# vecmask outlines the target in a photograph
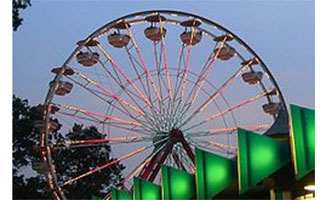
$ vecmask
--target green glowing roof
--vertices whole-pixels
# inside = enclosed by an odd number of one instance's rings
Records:
[[[210,199],[228,187],[233,183],[236,182],[236,161],[232,160],[198,149],[196,149],[196,177],[197,199]]]
[[[163,166],[161,170],[162,176],[162,191],[163,199],[168,200],[174,199],[185,200],[194,198],[196,193],[195,190],[195,180],[194,176],[186,172],[172,168],[173,167]]]
[[[303,177],[311,171],[315,169],[315,111],[310,109],[300,107],[295,105],[290,105],[291,115],[291,119],[292,127],[290,137],[291,135],[291,144],[294,161],[295,171],[297,180]]]
[[[138,178],[134,178],[134,200],[160,200],[161,198],[161,190],[160,186],[157,185],[152,183],[153,182],[146,181]]]
[[[259,135],[259,134],[241,129],[238,129],[238,173],[238,177],[240,193],[244,193],[261,181],[282,167],[290,161],[290,157],[289,148],[288,142],[282,141],[278,141],[274,139],[267,136]]]

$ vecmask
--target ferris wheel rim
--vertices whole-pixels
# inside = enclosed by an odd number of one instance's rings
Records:
[[[113,25],[117,21],[133,17],[137,15],[146,15],[154,13],[172,14],[172,13],[184,16],[190,16],[201,20],[202,21],[215,26],[222,31],[232,35],[236,41],[241,44],[253,55],[260,61],[260,65],[263,69],[269,76],[272,83],[275,87],[279,93],[279,97],[283,108],[285,109],[285,113],[287,113],[287,109],[285,101],[280,89],[275,79],[270,71],[263,61],[255,52],[255,51],[241,39],[238,36],[222,26],[212,21],[200,16],[185,12],[180,11],[168,10],[148,10],[150,11],[145,11],[133,13],[119,18],[114,20],[99,28],[87,37],[84,41],[89,42],[88,41],[95,38],[99,35],[101,31]],[[62,66],[65,69],[70,61],[74,56],[85,44],[85,42],[83,44],[78,46],[71,54],[66,60]],[[53,95],[52,87],[53,89],[54,85],[49,89],[45,101],[45,105],[49,105],[52,101]],[[48,137],[49,133],[47,128],[45,128],[45,134],[44,143],[47,147]],[[55,83],[60,80],[63,75],[61,73],[56,75],[54,79]],[[53,172],[51,172],[54,181],[57,186],[58,184],[57,178]],[[46,113],[46,124],[48,124],[49,117],[50,113]],[[47,162],[52,163],[50,156],[47,156]],[[63,194],[61,198],[65,198]]]

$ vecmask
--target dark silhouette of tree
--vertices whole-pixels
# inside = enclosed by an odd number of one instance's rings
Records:
[[[39,131],[34,126],[34,122],[39,119],[41,119],[42,113],[35,107],[30,107],[27,100],[23,100],[14,96],[13,97],[13,199],[45,199],[52,198],[51,194],[45,191],[46,183],[44,177],[40,176],[34,177],[27,177],[22,173],[26,168],[30,167],[32,161],[40,161],[40,154],[33,151],[33,147],[38,144],[39,136]]]
[[[97,146],[87,147],[67,148],[60,150],[54,154],[53,154],[58,177],[64,182],[70,179],[78,176],[114,160],[115,159],[110,158],[110,147],[107,142]],[[72,191],[67,197],[74,199],[79,199],[81,198],[90,199],[92,195],[99,196],[103,196],[111,189],[109,185],[116,185],[124,179],[119,175],[124,168],[124,166],[120,164],[115,164],[106,169],[96,172],[93,174],[83,178],[79,181],[64,187],[68,191]],[[98,132],[96,128],[92,126],[88,128],[84,128],[83,125],[75,124],[72,129],[63,139],[64,141],[69,140],[69,141],[78,140],[100,139],[105,137],[105,135]]]
[[[12,10],[13,16],[13,30],[16,31],[21,24],[22,26],[22,22],[23,20],[20,16],[20,10],[22,10],[28,7],[29,6],[31,6],[31,0],[13,0]]]
[[[31,164],[34,160],[40,162],[40,153],[33,150],[39,143],[40,131],[34,125],[36,120],[41,119],[42,115],[41,111],[35,106],[29,106],[27,101],[13,96],[13,199],[52,199],[52,195],[47,185],[44,175],[33,172],[37,175],[30,175],[25,168],[31,169]],[[108,143],[98,145],[89,148],[83,147],[72,148],[65,146],[56,151],[52,151],[53,160],[55,161],[56,173],[61,183],[73,178],[104,164],[110,162],[115,159],[110,157],[110,147]],[[64,187],[69,192],[65,195],[70,199],[90,199],[91,195],[102,196],[109,191],[111,185],[115,185],[123,180],[121,172],[125,167],[121,164],[116,164],[106,169],[102,170]],[[56,142],[63,142],[73,140],[98,139],[106,136],[99,132],[96,127],[85,127],[79,124],[74,124],[72,130],[65,134],[58,132],[53,132],[51,136]]]

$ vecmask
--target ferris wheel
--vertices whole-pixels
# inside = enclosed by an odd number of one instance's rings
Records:
[[[195,167],[195,148],[199,148],[231,158],[237,155],[237,129],[242,128],[254,131],[258,134],[274,135],[288,132],[288,115],[283,96],[274,78],[262,60],[247,44],[234,34],[220,25],[202,17],[183,12],[164,10],[155,10],[136,13],[121,17],[108,23],[95,31],[85,39],[78,42],[76,48],[61,66],[51,69],[56,75],[50,86],[44,105],[44,120],[37,124],[42,128],[40,143],[43,161],[48,167],[46,178],[56,199],[66,199],[72,190],[67,191],[69,186],[80,182],[118,163],[122,163],[126,167],[123,172],[123,178],[115,187],[130,190],[134,176],[154,182],[160,182],[159,170],[163,164],[194,173]],[[55,155],[58,149],[71,150],[75,148],[103,148],[105,144],[110,145],[110,151],[114,159],[102,164],[90,167],[87,171],[75,172],[76,176],[66,179],[67,172]],[[57,142],[51,135],[54,130],[66,135],[75,123],[88,127],[93,126],[106,137]]]

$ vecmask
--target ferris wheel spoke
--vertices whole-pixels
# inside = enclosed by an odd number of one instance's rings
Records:
[[[224,45],[226,41],[227,37],[225,37],[221,43],[219,48],[218,49],[217,53],[215,55],[211,61],[209,65],[205,71],[202,73],[204,73],[203,76],[199,77],[201,80],[200,79],[200,84],[197,88],[190,103],[191,106],[196,100],[198,96],[198,94],[201,89],[202,88],[205,81],[210,73],[212,69],[213,68],[218,56],[219,56],[220,53],[222,48]]]
[[[78,113],[70,113],[59,111],[57,111],[56,114],[61,114],[59,115],[67,116],[73,118],[75,118],[83,120],[90,122],[99,123],[103,123],[102,121],[96,118],[91,116],[87,117],[77,116],[76,114]]]
[[[154,123],[157,128],[157,130],[160,130],[162,125],[164,124],[162,122],[161,119],[168,115],[165,114],[167,113],[159,112],[161,113],[158,113],[154,120]],[[168,94],[167,96],[163,98],[164,101],[169,98]],[[141,109],[146,109],[147,105],[146,105]],[[153,102],[154,103],[158,100],[154,99]],[[136,115],[138,116],[134,116],[137,118],[141,115]]]
[[[125,127],[115,123],[103,121],[95,118],[93,119],[92,120],[92,116],[85,117],[75,115],[78,113],[68,113],[60,111],[57,111],[57,114],[59,114],[70,117],[77,119],[80,119],[85,121],[92,122],[100,124],[107,125],[117,128],[124,129],[122,130],[130,131],[134,133],[138,133],[144,135],[150,136],[154,135],[150,133],[150,131],[147,132],[143,129],[139,129],[136,127],[131,128]],[[91,118],[88,118],[89,117]]]
[[[117,96],[107,89],[103,87],[95,81],[87,77],[87,76],[80,72],[74,69],[74,72],[80,76],[82,78],[96,87],[107,94],[109,96],[110,96],[117,101],[122,104],[130,108],[136,112],[140,114],[145,115],[145,113],[141,110],[137,108],[128,102]]]
[[[121,88],[125,87],[124,86],[124,84],[123,84],[121,79],[116,69],[113,66],[112,68],[116,76],[116,77],[113,75],[112,74],[105,65],[106,62],[108,62],[108,60],[104,63],[99,57],[98,62],[103,69],[106,74],[106,75],[110,76],[115,83]],[[93,54],[93,51],[88,47],[87,46],[87,50],[91,53]],[[100,50],[99,47],[98,49]]]
[[[162,21],[161,17],[159,17],[161,38],[162,52],[164,60],[164,65],[166,73],[167,84],[169,96],[170,98],[170,102],[169,100],[170,104],[172,100],[172,92],[171,85],[170,74],[168,64],[168,60],[167,56],[165,40],[164,35],[164,30]]]
[[[158,42],[154,41],[153,44],[153,49],[155,64],[155,68],[157,72],[157,77],[159,89],[159,91],[161,99],[163,98],[162,89],[161,79],[162,77],[160,76],[161,72],[160,62],[161,58],[159,57],[158,59],[157,46]]]
[[[111,77],[111,79],[120,87],[118,88],[122,89],[132,100],[131,95],[134,95],[136,96],[143,101],[143,100],[139,95],[135,95],[135,94],[128,89],[130,88],[125,88],[125,85],[122,81],[119,74],[115,68],[113,67],[111,67],[115,75],[115,76],[111,73],[105,65],[109,60],[105,61],[107,62],[102,62],[101,59],[98,59],[98,62],[106,74],[107,75]],[[88,47],[87,48],[92,54],[92,50]],[[128,93],[129,91],[130,93],[130,94]],[[111,64],[112,66],[112,63]]]
[[[141,65],[130,52],[128,48],[126,46],[126,51],[128,55],[130,62],[133,67],[137,77],[145,93],[146,93],[149,100],[151,104],[150,110],[152,113],[153,118],[155,119],[158,113],[161,113],[161,109],[159,109],[157,108],[152,100],[150,88],[150,84],[148,80],[148,76],[146,76],[146,87],[145,84],[143,82],[141,77],[138,72],[137,68],[135,64],[136,62],[142,69],[143,67]],[[162,100],[162,95],[160,95],[161,99],[160,103]],[[147,90],[146,88],[147,86]]]
[[[145,100],[140,96],[131,91],[128,87],[127,88],[123,82],[122,84],[122,81],[118,72],[116,68],[115,70],[115,67],[111,67],[115,75],[115,76],[110,72],[103,62],[99,59],[98,60],[98,61],[101,66],[106,73],[106,75],[110,76],[115,83],[119,86],[119,88],[125,92],[131,100],[132,100],[136,103],[137,107],[138,105],[132,96],[133,96],[143,101]],[[87,48],[92,54],[92,50],[88,47]],[[105,61],[108,62],[109,60]],[[111,64],[112,66],[112,63]]]
[[[66,78],[73,82],[74,83],[90,93],[96,97],[97,97],[103,101],[108,104],[114,100],[107,100],[104,98],[112,98],[112,97],[108,95],[104,92],[100,91],[102,90],[93,89],[95,88],[86,87],[90,84],[88,82],[84,84],[80,82],[75,79],[72,78],[68,76]]]
[[[125,49],[129,59],[130,63],[134,70],[136,75],[137,76],[141,86],[142,86],[143,90],[147,95],[148,98],[149,96],[149,101],[151,101],[151,96],[149,88],[147,90],[146,87],[150,86],[148,85],[146,86],[143,82],[141,76],[138,71],[136,64],[140,66],[143,70],[143,67],[139,64],[141,63],[138,63],[134,56],[131,54],[129,49],[126,45],[125,48]]]
[[[129,181],[136,175],[150,162],[152,158],[160,152],[166,145],[166,143],[165,143],[160,146],[162,147],[160,147],[155,151],[154,151],[141,162],[140,162],[134,170],[128,174],[127,178],[126,176],[123,182],[124,184]]]
[[[163,77],[162,75],[161,77],[162,70],[161,66],[162,56],[162,45],[160,46],[159,59],[158,57],[157,44],[160,42],[153,42],[153,51],[155,59],[156,72],[159,88],[161,100],[159,103],[159,107],[160,113],[161,115],[168,111],[168,108],[164,102],[166,100],[162,97],[164,96],[163,91],[166,87],[168,90],[166,82]],[[163,84],[164,88],[162,88],[162,83],[165,83]],[[169,95],[169,92],[168,93]]]
[[[155,131],[152,131],[141,128],[135,127],[130,127],[132,128],[121,126],[117,124],[109,122],[105,122],[102,124],[107,125],[117,128],[128,131],[133,132],[131,133],[142,135],[140,134],[147,136],[153,136]]]
[[[125,143],[138,142],[150,140],[150,138],[138,136],[126,136],[128,137],[109,138],[90,139],[84,140],[74,140],[62,142],[58,142],[50,144],[49,145],[51,149],[53,149],[61,147],[73,148],[80,147],[90,147],[90,145],[101,144],[108,144],[108,146],[111,142],[118,143]]]
[[[189,71],[190,66],[190,62],[192,47],[193,47],[192,42],[194,38],[195,28],[193,27],[191,27],[191,34],[190,43],[188,47],[187,56],[186,60],[184,63],[184,65],[183,74],[176,91],[176,95],[179,91],[180,88],[181,90],[180,99],[177,106],[176,111],[180,109],[181,104],[184,105],[185,105],[184,99],[185,93],[185,85],[187,80],[187,76]],[[175,112],[174,116],[175,114],[176,116],[177,112]],[[184,54],[182,57],[184,58]],[[180,73],[179,70],[178,73]],[[179,114],[181,113],[177,113]]]
[[[136,120],[128,110],[127,107],[141,115],[152,125],[154,125],[154,124],[148,115],[143,111],[142,110],[138,103],[130,96],[133,100],[134,102],[139,108],[138,108],[114,94],[112,92],[98,84],[97,82],[91,79],[82,73],[74,69],[73,69],[76,74],[89,83],[93,85],[112,98],[117,101],[126,112],[124,112],[121,108],[120,110],[125,114],[129,116],[131,119]],[[109,104],[114,106],[112,107],[116,107],[115,104],[111,104]],[[84,86],[86,89],[90,90],[90,89]],[[82,85],[81,83],[77,82],[78,84]],[[75,80],[72,81],[76,82]],[[117,108],[118,109],[119,111],[119,108]],[[155,128],[157,127],[152,127]]]
[[[140,153],[154,146],[155,145],[151,145],[147,146],[140,148],[125,155],[112,161],[105,164],[87,172],[74,178],[69,179],[68,181],[64,182],[62,186],[65,186],[70,184],[78,180],[90,175],[107,168],[115,164],[120,162],[121,161],[131,157]],[[168,139],[168,137],[166,137],[154,143],[155,144],[156,144],[160,143]]]
[[[231,133],[236,132],[238,128],[240,128],[254,131],[258,131],[266,129],[270,127],[270,125],[268,124],[261,124],[263,125],[249,126],[245,126],[237,127],[227,128],[211,129],[204,131],[193,131],[187,132],[185,133],[186,137],[198,137],[209,136],[226,133]]]
[[[187,58],[185,66],[183,72],[181,89],[181,97],[182,101],[183,101],[185,93],[185,86],[187,78],[187,73],[189,70],[190,65],[190,61],[192,46],[193,48],[192,42],[194,38],[194,35],[195,29],[193,26],[191,29],[191,36],[190,43],[188,47]]]
[[[141,52],[137,44],[131,31],[126,23],[125,24],[126,28],[128,32],[130,38],[132,42],[134,48],[144,69],[146,74],[147,75],[151,85],[153,89],[155,94],[158,99],[159,103],[161,101],[161,97],[152,78],[152,76],[150,74],[150,70],[148,69]]]
[[[119,122],[120,123],[133,126],[135,127],[139,127],[150,128],[148,127],[147,127],[143,124],[136,122],[122,119],[117,117],[106,115],[104,114],[91,111],[83,110],[85,109],[78,108],[74,106],[61,104],[53,103],[53,105],[58,106],[58,107],[73,111],[81,113],[88,116],[98,117],[106,120]]]
[[[72,78],[67,76],[67,78],[87,91],[91,94],[95,96],[107,104],[113,107],[118,110],[124,114],[129,116],[130,117],[135,120],[135,118],[133,118],[131,114],[125,106],[124,108],[122,104],[119,104],[121,105],[123,109],[122,109],[115,105],[117,104],[111,103],[114,101],[107,100],[99,95],[97,93],[101,94],[99,92],[95,91],[94,90],[89,88],[85,85],[79,82]],[[108,97],[111,97],[104,93],[102,93]],[[145,114],[139,112],[139,115]]]
[[[56,113],[58,113],[72,117],[73,117],[84,120],[93,122],[108,125],[112,125],[110,126],[125,128],[121,126],[115,126],[118,125],[123,125],[123,124],[132,126],[134,124],[130,124],[131,122],[127,120],[123,120],[119,118],[113,117],[109,119],[107,118],[109,117],[105,115],[100,113],[96,113],[71,106],[60,104],[55,103],[51,103],[51,104],[59,106],[68,110],[74,111],[74,113],[72,114],[59,111]],[[153,132],[154,130],[153,128],[145,125],[143,126],[134,126],[134,128],[139,127],[149,132]],[[139,122],[136,124],[147,124],[143,121],[133,117],[134,120]],[[80,116],[75,115],[78,113],[82,113],[92,119],[90,119]],[[110,120],[108,122],[102,121],[97,118],[98,117],[99,117],[105,120]],[[116,122],[111,122],[113,121],[117,121],[117,125]],[[85,112],[80,112],[83,111]],[[126,129],[129,130],[131,129]]]
[[[183,44],[182,44],[179,55],[177,67],[177,73],[175,81],[175,83],[173,91],[173,100],[175,101],[177,97],[178,93],[179,84],[181,84],[181,81],[179,81],[179,77],[181,72],[179,71],[181,71],[181,67],[184,56],[184,51],[186,46]]]
[[[227,113],[234,110],[239,108],[258,99],[267,95],[273,92],[274,90],[272,89],[270,90],[269,90],[265,92],[263,92],[257,95],[242,102],[227,109],[222,112],[219,113],[208,117],[207,116],[206,121],[209,121],[216,118],[226,114]]]
[[[134,103],[140,110],[146,110],[141,108],[141,107],[134,97],[135,97],[143,101],[145,101],[138,95],[137,95],[131,91],[127,88],[125,88],[123,84],[122,84],[119,76],[117,72],[113,67],[112,69],[114,70],[117,77],[116,79],[112,74],[105,66],[101,61],[100,59],[99,61],[98,61],[104,70],[115,82],[127,95]],[[144,116],[144,118],[152,124],[154,125],[154,120],[155,116],[153,114],[151,118],[148,114],[146,114],[145,115],[146,111],[143,116]]]
[[[175,78],[175,82],[173,90],[173,102],[171,108],[168,114],[174,118],[176,116],[178,107],[181,102],[179,101],[176,106],[176,104],[178,93],[178,89],[180,84],[181,84],[180,74],[182,61],[184,57],[184,54],[185,46],[183,43],[180,50],[179,57],[177,66],[177,73]]]
[[[272,89],[265,92],[263,92],[255,96],[244,101],[229,108],[219,113],[212,115],[208,117],[203,121],[197,124],[185,129],[184,131],[187,131],[194,128],[204,124],[216,118],[224,115],[230,112],[256,100],[260,98],[270,94],[274,92],[274,89]]]
[[[250,65],[252,63],[248,63],[248,64],[243,65],[225,82],[218,88],[216,92],[212,94],[209,98],[185,120],[184,124],[188,122],[198,114],[199,114],[205,110],[210,104],[222,94],[222,92],[236,80],[246,68],[246,67]],[[182,114],[185,115],[185,112]]]
[[[148,147],[143,147],[139,149],[131,152],[123,156],[112,161],[107,163],[104,165],[97,167],[94,169],[76,177],[68,180],[69,181],[64,182],[62,186],[65,186],[70,184],[76,181],[85,177],[93,174],[97,172],[107,168],[115,164],[120,162],[121,161],[133,156],[142,152],[146,150],[147,148]]]
[[[194,92],[194,91],[201,80],[202,75],[203,77],[204,70],[205,72],[208,67],[208,63],[209,65],[210,61],[214,56],[214,50],[216,47],[218,43],[216,43],[211,52],[208,56],[205,63],[204,64],[200,73],[199,74],[197,79],[193,85],[193,86],[188,96],[186,101],[184,102],[183,107],[181,112],[181,116],[183,116],[188,110],[191,106],[190,102],[189,105],[187,102],[190,100],[191,96]]]
[[[153,154],[152,154],[144,160],[139,164],[137,166],[133,171],[128,174],[128,176],[126,176],[123,182],[123,184],[127,183],[128,182],[142,170],[145,166],[147,164],[151,161],[152,157]]]
[[[102,52],[102,53],[111,64],[113,68],[114,68],[125,78],[128,83],[139,95],[145,102],[146,103],[150,106],[151,106],[151,104],[148,99],[138,88],[135,84],[124,72],[119,66],[110,56],[104,49],[100,44],[97,44],[98,49]]]
[[[104,99],[100,95],[96,94],[99,92],[92,90],[94,89],[89,88],[85,85],[68,76],[67,77],[67,78],[78,85],[83,88],[87,91],[93,95],[97,97],[106,103],[110,105],[126,115],[130,116],[132,119],[132,115],[129,111],[126,106],[127,106],[136,112],[137,112],[142,115],[145,115],[145,113],[140,110],[129,103],[125,101],[119,97],[113,94],[109,91],[101,86],[97,86],[96,84],[96,87],[100,88],[105,96],[113,98],[115,100],[117,100],[123,109],[120,108],[114,104],[112,104],[112,101]],[[88,78],[84,78],[84,76],[81,77],[85,80],[87,80],[87,83],[91,83],[92,80],[88,81]]]
[[[179,63],[179,69],[177,72],[177,79],[175,79],[179,82],[177,82],[175,88],[176,86],[174,97],[175,101],[177,101],[177,105],[172,107],[173,111],[171,112],[173,117],[177,117],[181,115],[182,107],[184,103],[183,101],[183,97],[180,93],[180,97],[178,99],[178,96],[179,90],[182,94],[182,88],[181,90],[184,81],[187,81],[187,78],[184,76],[186,76],[188,72],[185,69],[187,65],[187,63],[185,59],[184,52],[182,52],[181,59],[182,60],[185,67],[182,71],[182,76],[179,81],[180,72],[181,74],[180,69],[181,68],[180,66],[182,62]],[[179,120],[173,124],[176,126]],[[189,45],[188,51],[192,51],[189,49],[191,48]],[[184,47],[185,49],[185,46]],[[184,95],[184,92],[183,93]]]
[[[186,112],[187,112],[189,108],[193,105],[196,100],[201,89],[212,69],[221,51],[221,50],[225,43],[227,38],[227,36],[226,36],[221,43],[217,51],[209,63],[207,67],[204,66],[203,70],[202,68],[202,72],[199,76],[198,79],[194,85],[194,86],[190,93],[189,94],[188,98],[185,103],[184,106],[182,113],[183,113],[182,115]],[[188,102],[188,101],[191,96],[193,96],[192,97],[189,103]],[[218,42],[217,43],[218,45]]]

